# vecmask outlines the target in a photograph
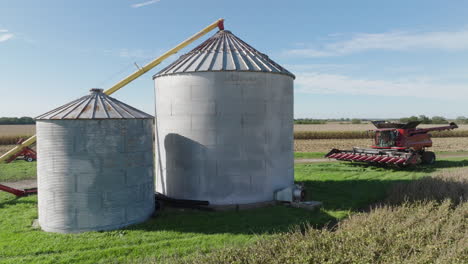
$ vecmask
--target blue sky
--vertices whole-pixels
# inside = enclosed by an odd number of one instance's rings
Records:
[[[91,87],[107,88],[135,70],[134,62],[143,65],[219,18],[225,18],[226,28],[295,74],[295,117],[328,118],[350,117],[383,118],[425,114],[429,116],[440,115],[449,117],[468,116],[468,2],[456,1],[285,1],[159,0],[101,0],[97,1],[31,0],[0,1],[0,116],[36,116],[86,94]],[[213,31],[164,63],[116,93],[112,96],[154,115],[154,93],[151,75],[213,34]]]

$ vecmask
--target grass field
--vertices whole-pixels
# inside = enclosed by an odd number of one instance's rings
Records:
[[[228,263],[232,260],[243,264],[242,257],[249,257],[250,263],[283,263],[326,262],[331,254],[337,258],[328,259],[329,263],[358,262],[364,260],[370,263],[396,263],[409,258],[411,263],[430,263],[436,260],[442,263],[467,263],[460,259],[459,244],[467,242],[466,223],[466,202],[459,205],[419,204],[420,197],[415,197],[416,203],[401,205],[401,197],[406,193],[421,193],[421,189],[429,189],[432,193],[442,189],[452,190],[440,181],[421,184],[420,179],[427,175],[444,173],[468,165],[468,160],[462,158],[442,158],[432,167],[419,167],[399,170],[371,167],[339,162],[329,163],[295,164],[295,178],[306,185],[309,199],[323,201],[323,208],[314,212],[281,206],[237,212],[207,212],[171,210],[162,212],[145,223],[121,230],[108,232],[92,232],[75,235],[65,235],[45,233],[31,227],[32,221],[37,218],[37,196],[18,198],[0,191],[0,263],[106,263],[110,262],[129,263],[158,263],[161,259],[167,262]],[[333,147],[345,148],[370,146],[370,139],[295,140],[295,158],[304,159],[320,158]],[[35,177],[35,163],[17,162],[0,165],[0,181],[8,181]],[[468,150],[468,138],[435,138],[433,150],[453,154]],[[368,213],[370,206],[383,201],[391,202],[393,207],[378,208]],[[350,216],[354,216],[331,230],[326,228]],[[449,242],[433,242],[423,237],[436,237]],[[0,145],[0,154],[13,146]],[[437,253],[445,259],[435,259],[431,251]],[[405,227],[411,227],[407,233],[401,230]],[[310,252],[326,252],[321,255],[315,255]],[[454,248],[450,254],[448,245]],[[451,227],[458,232],[449,232]],[[449,183],[456,187],[460,183]],[[428,191],[421,196],[428,197]],[[412,243],[419,246],[412,249]],[[390,228],[379,229],[382,225]],[[356,125],[337,125],[342,126],[360,126]],[[314,127],[323,125],[305,125]],[[292,249],[287,252],[280,249]],[[296,232],[298,226],[303,226]],[[398,258],[392,259],[392,254]]]
[[[403,170],[388,170],[380,168],[353,165],[345,163],[326,163],[300,164],[295,166],[296,181],[304,183],[308,190],[308,199],[323,201],[323,209],[313,212],[281,206],[236,212],[163,211],[156,217],[143,224],[112,232],[92,232],[75,235],[65,235],[46,233],[32,229],[31,224],[37,217],[37,203],[36,196],[17,199],[7,193],[0,193],[0,263],[93,263],[115,261],[130,262],[148,259],[152,260],[174,255],[178,258],[192,257],[195,253],[208,252],[226,247],[242,247],[264,239],[273,239],[276,235],[284,233],[299,225],[304,224],[320,227],[328,223],[333,223],[350,215],[369,208],[369,206],[385,199],[386,193],[393,184],[413,181],[434,172],[449,168],[459,167],[468,165],[468,160],[459,159],[439,161],[436,166]]]
[[[36,178],[37,171],[36,170],[36,162],[26,162],[22,160],[17,160],[19,161],[14,161],[8,164],[4,163],[0,163],[0,182],[9,181],[15,181],[27,179],[32,179]]]

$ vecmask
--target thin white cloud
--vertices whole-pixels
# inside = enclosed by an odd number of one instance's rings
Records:
[[[158,2],[160,2],[160,0],[151,0],[143,2],[134,4],[131,5],[132,8],[137,8],[149,5],[154,4]]]
[[[7,29],[0,29],[0,42],[4,42],[8,40],[13,38],[14,36],[14,34],[10,33],[9,32]]]
[[[307,57],[321,57],[338,56],[367,51],[372,50],[380,50],[401,51],[425,49],[435,49],[449,51],[453,51],[468,50],[468,29],[457,31],[433,32],[413,33],[400,31],[396,32],[390,32],[373,34],[363,33],[356,34],[349,39],[326,44],[320,47],[302,48],[291,49],[285,52],[288,55]]]
[[[420,98],[455,99],[465,98],[468,97],[468,84],[441,83],[430,78],[418,78],[399,80],[385,80],[358,78],[354,78],[346,75],[319,73],[314,72],[312,73],[305,73],[297,74],[295,83],[298,88],[296,92],[302,93],[325,94],[341,94],[387,96],[406,96]]]

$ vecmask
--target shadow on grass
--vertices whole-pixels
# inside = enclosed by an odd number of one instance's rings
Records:
[[[158,213],[157,216],[142,224],[130,227],[127,229],[139,229],[147,231],[175,231],[183,233],[228,234],[271,234],[289,231],[300,226],[309,225],[319,227],[332,223],[334,223],[338,220],[324,211],[319,209],[311,211],[283,206],[274,206],[264,208],[238,211],[218,212],[204,212],[193,210],[179,211],[181,210],[165,210]]]
[[[314,170],[301,173],[315,174],[316,178],[306,179],[302,178],[299,182],[304,184],[307,190],[306,200],[323,201],[323,208],[314,212],[283,206],[278,206],[242,211],[218,212],[203,212],[190,210],[182,211],[178,210],[162,211],[154,218],[143,224],[131,227],[128,229],[139,229],[147,231],[175,231],[183,233],[228,234],[259,234],[284,232],[305,224],[317,227],[331,226],[349,213],[368,210],[371,206],[384,201],[390,188],[396,184],[406,185],[418,181],[418,177],[438,170],[436,169],[462,167],[468,165],[468,160],[455,161],[449,160],[442,160],[431,166],[418,166],[400,169],[396,168],[374,168],[365,169],[355,166],[370,166],[354,164],[338,166],[334,164],[312,164]],[[324,180],[320,177],[321,171],[326,171],[327,175],[335,173],[344,173],[344,178]],[[388,176],[385,178],[375,177],[371,179],[365,177],[375,175]],[[395,172],[396,177],[387,177]],[[361,173],[366,174],[361,177],[356,175]],[[401,174],[410,173],[402,178]],[[411,176],[414,171],[417,176]]]
[[[361,180],[356,180],[334,181],[330,180],[324,181],[303,181],[309,193],[307,199],[322,201],[324,210],[360,211],[365,210],[371,205],[377,202],[384,200],[387,194],[388,189],[394,184],[401,183],[408,183],[414,181],[413,179],[400,180],[370,180],[365,179]]]
[[[407,167],[408,168],[380,167],[372,166],[368,164],[356,163],[349,163],[340,167],[329,168],[331,171],[342,172],[349,168],[352,172],[356,173],[362,170],[363,174],[375,176],[371,179],[363,177],[349,178],[345,180],[340,179],[336,180],[331,179],[323,180],[319,178],[315,180],[306,180],[302,181],[310,194],[307,199],[323,201],[323,209],[331,210],[367,211],[369,207],[378,203],[391,201],[394,205],[408,200],[413,201],[435,200],[440,201],[447,199],[467,199],[468,193],[468,182],[449,178],[443,179],[439,177],[419,177],[426,176],[441,169],[454,168],[460,168],[468,166],[468,160],[441,160],[432,165]],[[393,178],[387,175],[403,175],[407,173],[411,173],[403,178],[399,177]],[[449,175],[450,171],[444,173]],[[390,173],[381,174],[387,171]],[[378,178],[380,174],[383,178]]]
[[[0,209],[1,209],[7,206],[12,206],[22,204],[36,204],[37,202],[29,200],[20,199],[21,197],[12,196],[12,197],[13,198],[1,201],[0,202]]]

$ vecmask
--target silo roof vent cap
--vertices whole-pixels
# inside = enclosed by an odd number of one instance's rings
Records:
[[[89,90],[91,91],[89,92],[94,93],[103,93],[104,90],[100,88],[93,88]]]

